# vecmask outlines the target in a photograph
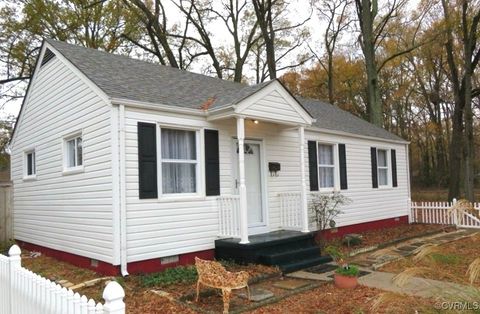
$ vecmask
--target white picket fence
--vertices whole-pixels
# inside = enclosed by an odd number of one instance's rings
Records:
[[[123,300],[125,294],[123,288],[115,281],[109,282],[103,292],[103,297],[106,304],[97,303],[92,299],[88,300],[86,296],[76,293],[40,276],[21,266],[21,253],[20,249],[17,245],[13,245],[8,252],[9,256],[0,255],[0,314],[116,314],[125,314],[125,304]]]
[[[454,198],[453,202],[411,202],[411,208],[410,223],[421,223],[436,224],[453,225],[465,228],[480,228],[480,203],[476,203],[472,204],[475,211],[474,213],[452,211],[451,208],[455,205],[456,201]]]

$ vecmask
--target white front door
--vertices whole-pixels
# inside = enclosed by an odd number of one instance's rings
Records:
[[[249,231],[250,234],[265,232],[266,222],[265,204],[264,200],[263,169],[262,143],[259,141],[245,140],[244,148],[245,164],[245,172],[246,186],[248,219]],[[233,160],[234,178],[234,187],[235,193],[239,194],[239,184],[240,186],[238,163],[238,141],[234,140],[234,156]]]

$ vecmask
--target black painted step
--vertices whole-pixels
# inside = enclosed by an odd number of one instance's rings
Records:
[[[298,260],[285,264],[283,264],[279,266],[280,270],[284,273],[288,273],[307,268],[325,263],[331,262],[332,258],[329,256],[319,256],[317,257],[307,259],[299,260]]]
[[[320,256],[320,249],[316,246],[305,246],[307,247],[291,248],[288,250],[284,250],[276,252],[263,254],[260,255],[260,262],[269,265],[278,265],[285,264],[292,261],[296,260],[312,258]]]

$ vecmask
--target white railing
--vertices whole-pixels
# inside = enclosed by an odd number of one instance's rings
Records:
[[[471,204],[475,211],[476,212],[471,213],[463,211],[462,212],[453,210],[452,209],[456,202],[455,198],[452,202],[411,202],[411,222],[420,223],[454,225],[467,228],[480,228],[480,203]]]
[[[86,296],[76,293],[38,275],[21,266],[20,248],[14,244],[9,251],[9,256],[0,255],[0,314],[29,314],[33,313],[52,314],[125,314],[124,290],[117,282],[113,281],[108,284],[103,292],[103,297],[105,300],[105,304],[97,303],[92,299],[88,300]]]
[[[281,227],[285,229],[298,230],[302,228],[302,222],[301,199],[301,192],[285,192],[283,193],[279,193],[278,195],[280,199],[280,219]]]
[[[219,210],[219,237],[240,237],[240,199],[239,195],[230,195],[228,196],[222,196],[217,199],[218,206]]]

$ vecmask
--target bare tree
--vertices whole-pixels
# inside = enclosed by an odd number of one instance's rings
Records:
[[[360,44],[364,57],[365,67],[367,74],[367,109],[370,122],[381,127],[383,123],[383,114],[379,83],[379,73],[386,64],[396,58],[411,52],[425,43],[415,43],[416,34],[420,27],[425,11],[418,16],[418,25],[412,37],[412,42],[390,55],[384,57],[382,61],[377,61],[377,49],[388,36],[388,28],[392,21],[398,20],[401,16],[401,12],[405,7],[409,0],[394,0],[388,1],[382,9],[383,14],[379,14],[378,0],[355,0],[357,14],[360,31]]]
[[[446,29],[447,38],[445,46],[455,104],[453,115],[452,130],[452,143],[450,149],[450,171],[449,200],[460,195],[460,174],[462,155],[462,145],[463,143],[464,177],[465,196],[469,201],[474,201],[474,143],[472,96],[472,78],[480,60],[480,45],[478,41],[478,37],[480,18],[480,5],[477,1],[459,0],[452,4],[447,0],[442,0],[442,4]],[[460,51],[462,55],[459,59],[455,52]],[[460,29],[456,35],[456,25],[460,25]],[[461,43],[456,47],[456,42]],[[463,122],[465,126],[463,131]],[[459,20],[454,17],[458,16]]]
[[[316,7],[319,17],[327,22],[327,26],[323,37],[326,53],[326,65],[322,56],[319,56],[311,49],[319,63],[326,72],[328,80],[328,99],[331,104],[335,104],[334,88],[333,58],[337,43],[340,38],[342,33],[346,30],[353,21],[349,15],[348,9],[353,2],[350,0],[324,0],[318,4],[315,0],[311,3]]]
[[[279,62],[302,45],[304,40],[308,35],[302,27],[310,19],[311,13],[305,20],[292,24],[288,18],[289,12],[288,8],[289,4],[286,0],[252,0],[255,13],[262,37],[262,42],[258,44],[255,64],[259,65],[256,72],[263,73],[259,68],[264,64],[268,71],[268,75],[271,80],[277,78],[277,72],[304,64],[309,58],[302,56],[298,59],[296,64],[291,64],[279,67]],[[259,48],[265,52],[265,62],[263,63],[261,57],[262,54]],[[287,33],[294,39],[287,40]],[[257,74],[257,78],[264,76]],[[292,34],[295,30],[297,32]]]

